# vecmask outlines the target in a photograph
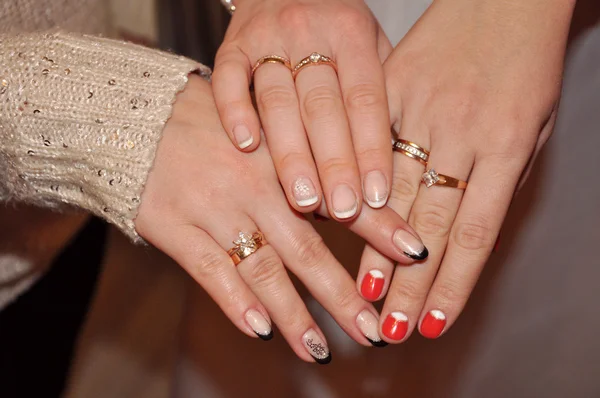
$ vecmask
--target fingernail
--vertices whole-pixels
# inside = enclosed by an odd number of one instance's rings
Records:
[[[370,301],[375,301],[380,297],[384,287],[385,281],[384,275],[381,271],[377,270],[372,270],[365,275],[361,284],[361,293],[364,298]]]
[[[241,124],[236,126],[233,130],[233,134],[237,142],[239,148],[242,149],[249,147],[253,142],[253,138],[251,133],[249,129],[245,125]]]
[[[332,194],[332,204],[334,215],[339,219],[344,219],[349,218],[355,215],[358,207],[357,197],[353,189],[349,185],[345,184],[339,184],[334,190]]]
[[[408,317],[404,313],[400,312],[391,312],[386,318],[382,326],[382,332],[388,339],[399,341],[403,339],[406,335],[408,328]]]
[[[322,364],[328,364],[332,360],[331,354],[328,347],[326,343],[314,329],[310,329],[302,336],[303,343],[306,349],[311,356],[315,359],[317,363]]]
[[[245,317],[247,323],[254,331],[258,337],[265,341],[272,339],[273,335],[272,328],[270,324],[261,313],[253,309],[251,309],[246,312]]]
[[[357,325],[363,334],[369,341],[373,346],[378,347],[384,347],[389,344],[382,340],[378,333],[378,321],[377,317],[367,310],[363,310],[356,318]]]
[[[371,207],[376,209],[382,207],[386,204],[389,192],[388,193],[387,181],[384,175],[381,171],[373,171],[367,174],[363,182],[363,187],[367,204]]]
[[[295,182],[293,188],[293,192],[294,198],[298,206],[302,207],[306,207],[315,204],[318,200],[318,196],[314,185],[310,179],[305,177],[299,177]]]
[[[442,311],[438,310],[430,310],[424,318],[421,324],[420,332],[424,337],[434,339],[440,336],[444,329],[446,324],[446,315]]]
[[[428,250],[420,240],[413,235],[406,231],[401,229],[395,231],[393,238],[393,242],[395,246],[402,250],[404,254],[413,259],[418,260],[424,260],[428,255]]]

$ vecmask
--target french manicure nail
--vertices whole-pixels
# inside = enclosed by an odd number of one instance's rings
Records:
[[[367,310],[363,310],[357,317],[356,320],[358,328],[360,329],[362,333],[369,341],[373,346],[378,347],[384,347],[389,344],[382,340],[378,333],[378,321],[377,317]]]
[[[317,363],[322,364],[327,364],[331,361],[332,357],[328,347],[326,343],[314,329],[310,329],[302,336],[303,343],[308,353],[315,359]]]
[[[258,337],[265,341],[272,339],[273,333],[271,325],[259,311],[251,309],[246,312],[245,317],[247,323],[254,331]]]
[[[363,187],[367,204],[371,207],[376,209],[384,206],[387,202],[389,191],[388,193],[387,181],[384,175],[381,171],[375,170],[377,171],[372,171],[367,174],[363,182]]]
[[[424,260],[428,255],[428,250],[420,240],[408,232],[402,229],[395,230],[393,237],[393,242],[396,247],[403,251],[404,254],[411,258],[415,260]]]
[[[440,336],[444,329],[447,321],[446,316],[442,311],[436,309],[428,312],[421,323],[420,332],[424,337],[434,339]]]
[[[382,326],[382,333],[387,337],[392,340],[400,341],[404,338],[407,332],[408,328],[408,317],[402,312],[397,311],[389,314],[386,318]]]
[[[332,193],[332,205],[334,214],[337,218],[342,219],[346,219],[351,217],[355,215],[358,207],[358,203],[357,197],[353,189],[349,185],[345,184],[341,184],[336,187]]]
[[[253,138],[251,132],[245,125],[241,124],[236,126],[233,130],[233,134],[235,138],[240,149],[248,148],[253,142]]]
[[[380,270],[370,270],[363,278],[361,285],[361,293],[364,298],[370,301],[375,301],[380,297],[383,290],[385,284],[385,280],[384,275]]]
[[[294,198],[298,206],[303,207],[311,206],[316,203],[319,199],[314,185],[310,179],[305,177],[300,177],[294,182],[293,191]]]

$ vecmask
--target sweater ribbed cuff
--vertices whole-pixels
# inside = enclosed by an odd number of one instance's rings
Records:
[[[170,116],[176,94],[184,88],[189,73],[196,71],[208,79],[209,69],[189,59],[127,43],[94,37],[53,32],[12,36],[0,36],[0,173],[0,200],[17,200],[48,207],[56,207],[66,204],[82,207],[114,224],[135,241],[140,239],[135,230],[134,222],[147,175],[152,166],[157,146],[165,123]]]

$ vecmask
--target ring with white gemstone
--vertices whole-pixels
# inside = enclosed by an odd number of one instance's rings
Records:
[[[428,161],[429,156],[429,152],[422,147],[413,142],[401,139],[397,139],[393,144],[393,150],[403,154],[413,159],[417,160],[426,166]]]
[[[267,244],[262,233],[258,231],[250,235],[249,233],[239,232],[237,240],[233,241],[234,247],[228,250],[228,254],[236,265],[254,253],[259,249]]]
[[[335,62],[330,58],[324,55],[320,54],[316,52],[314,52],[308,56],[304,58],[300,61],[293,67],[292,72],[294,80],[295,80],[299,72],[306,67],[310,66],[323,65],[328,65],[332,67],[337,72],[337,66]]]
[[[433,169],[428,169],[422,176],[422,181],[426,186],[428,188],[434,185],[438,185],[448,187],[462,189],[466,189],[467,185],[467,182],[448,176],[438,173]]]

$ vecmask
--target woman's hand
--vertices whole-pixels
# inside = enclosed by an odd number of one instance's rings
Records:
[[[289,202],[299,212],[310,212],[318,208],[323,198],[330,213],[336,220],[350,220],[360,213],[363,196],[372,209],[383,207],[387,201],[392,173],[392,153],[390,148],[389,119],[382,64],[392,48],[363,0],[235,0],[237,8],[215,61],[213,83],[215,99],[224,127],[237,147],[244,151],[252,151],[259,145],[261,124],[280,180]],[[262,56],[275,55],[289,59],[292,66],[315,52],[331,58],[337,63],[338,74],[331,65],[309,66],[301,70],[294,79],[290,70],[280,63],[266,63],[257,69],[252,78],[251,69]],[[253,78],[260,121],[253,106],[249,89]]]
[[[149,176],[135,224],[139,234],[173,258],[208,292],[236,326],[245,333],[268,339],[271,335],[271,318],[298,355],[308,361],[327,362],[330,358],[326,340],[309,313],[287,274],[284,264],[298,277],[352,338],[364,345],[381,342],[377,332],[377,313],[371,304],[362,299],[356,290],[352,279],[329,251],[307,220],[290,208],[281,189],[266,147],[262,145],[251,154],[244,154],[233,148],[222,128],[212,97],[210,84],[193,75],[186,88],[178,97],[158,148],[154,167]],[[387,255],[407,264],[413,262],[403,253],[410,252],[407,244],[423,247],[408,225],[390,209],[375,210],[367,209],[351,225],[351,229],[369,238]],[[236,267],[227,253],[240,231],[250,234],[261,230],[268,244],[246,258]],[[406,237],[410,241],[398,242],[396,236]]]
[[[519,181],[553,129],[560,92],[565,47],[574,0],[495,1],[491,0],[437,0],[396,48],[384,65],[392,121],[399,138],[413,142],[430,151],[427,167],[401,153],[395,153],[393,186],[389,205],[410,223],[428,246],[431,255],[423,264],[393,269],[393,264],[370,248],[366,249],[358,282],[365,298],[378,300],[389,289],[382,314],[382,334],[388,342],[398,342],[407,338],[416,326],[425,337],[437,338],[451,326],[462,310],[493,247]],[[420,180],[426,169],[469,182],[466,190],[436,185],[427,188]]]

